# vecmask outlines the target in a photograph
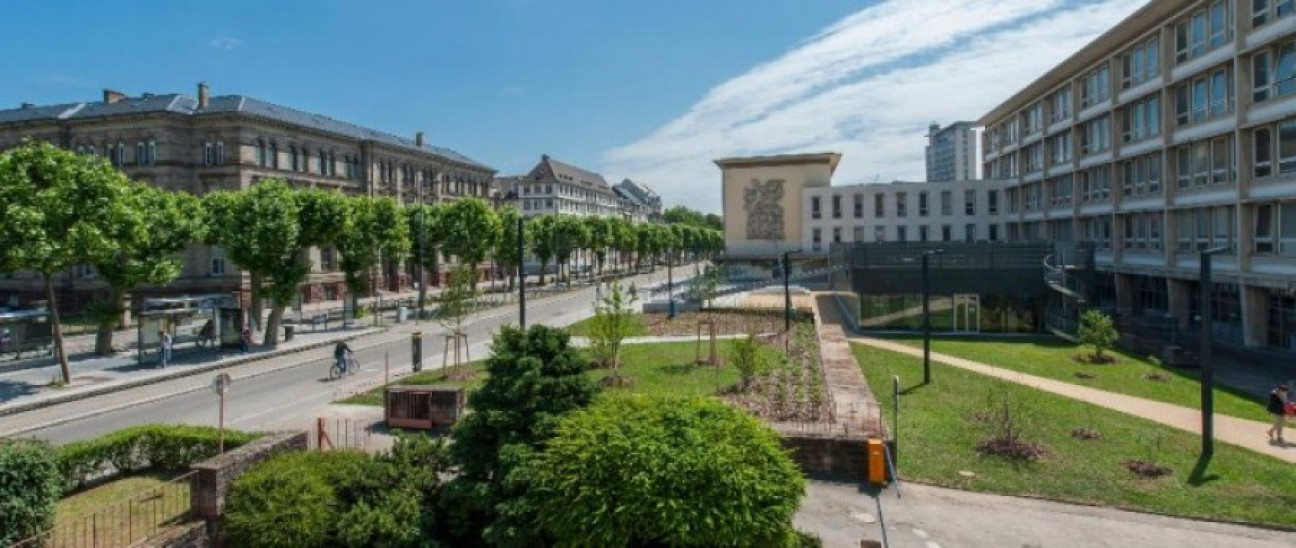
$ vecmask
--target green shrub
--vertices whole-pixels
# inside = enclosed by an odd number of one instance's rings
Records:
[[[52,527],[55,514],[55,506],[61,494],[57,463],[53,449],[46,442],[24,439],[0,439],[0,546],[6,546],[12,543],[43,532]]]
[[[609,546],[644,545],[755,546],[796,546],[803,543],[790,523],[804,493],[802,474],[780,446],[778,435],[747,413],[710,398],[683,399],[627,396],[607,398],[563,418],[545,450],[518,469],[528,487],[524,501],[533,508],[539,523],[561,544]]]
[[[184,470],[194,463],[218,454],[219,438],[218,428],[177,425],[143,425],[123,429],[92,439],[70,443],[60,447],[56,453],[64,492],[70,492],[106,475],[138,472],[151,469],[170,470]],[[225,446],[227,450],[256,439],[260,434],[231,430],[225,430]]]
[[[291,452],[281,454],[253,468],[234,481],[228,496],[224,530],[228,540],[233,546],[294,546],[311,547],[332,545],[334,531],[345,510],[338,495],[338,488],[360,473],[362,464],[370,460],[369,455],[354,451],[334,451],[330,452]]]

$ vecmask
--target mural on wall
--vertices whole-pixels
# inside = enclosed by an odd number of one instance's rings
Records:
[[[783,240],[785,236],[784,229],[784,213],[782,201],[784,193],[784,179],[771,179],[763,183],[757,179],[753,179],[744,191],[744,209],[747,214],[747,240]]]

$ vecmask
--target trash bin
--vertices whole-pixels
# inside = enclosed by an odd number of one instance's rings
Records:
[[[404,306],[397,307],[397,316],[396,320],[398,323],[402,323],[406,321],[408,317],[408,308]]]
[[[291,325],[284,325],[284,338],[285,342],[293,340],[295,332],[295,326]]]

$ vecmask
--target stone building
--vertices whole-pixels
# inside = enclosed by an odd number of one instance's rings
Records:
[[[245,189],[265,178],[285,179],[292,186],[334,189],[347,193],[397,197],[401,202],[437,202],[466,197],[490,198],[490,183],[496,170],[452,150],[427,144],[422,133],[406,138],[241,95],[211,96],[207,84],[198,84],[196,98],[178,93],[131,96],[105,89],[102,100],[50,105],[22,104],[20,108],[0,111],[0,150],[16,146],[26,139],[44,140],[77,152],[103,157],[136,180],[167,189],[202,194],[212,191]],[[246,302],[249,279],[217,247],[195,246],[185,252],[183,273],[165,288],[143,288],[142,295],[236,293]],[[335,249],[313,249],[310,253],[314,267],[300,294],[304,302],[343,299],[346,290]],[[90,267],[75,267],[58,278],[61,302],[74,309],[103,288]],[[0,279],[0,303],[16,306],[44,298],[37,279],[21,273]],[[375,278],[375,289],[400,292],[415,286],[412,265],[388,264]]]
[[[526,217],[551,214],[585,216],[620,217],[633,222],[648,221],[653,209],[648,202],[635,198],[623,190],[619,192],[609,185],[601,174],[555,160],[547,155],[542,155],[541,161],[526,175],[495,178],[495,187],[506,194],[505,201],[515,206]],[[658,214],[660,211],[660,199],[658,199]]]

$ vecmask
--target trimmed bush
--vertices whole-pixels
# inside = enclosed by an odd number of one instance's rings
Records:
[[[630,396],[605,398],[586,409],[573,412],[562,419],[547,448],[517,471],[528,487],[523,501],[533,508],[540,524],[562,545],[619,546],[633,545],[710,546],[796,546],[806,542],[792,528],[792,519],[805,492],[801,473],[780,446],[778,435],[749,414],[709,398],[684,399]]]
[[[89,440],[75,442],[59,447],[57,457],[63,492],[74,491],[95,480],[116,474],[133,473],[149,470],[184,470],[194,463],[214,456],[218,453],[219,429],[209,427],[174,425],[143,425],[123,429]],[[228,450],[256,439],[261,434],[230,430],[225,431],[225,446]]]
[[[52,527],[55,514],[55,506],[61,494],[57,463],[53,449],[47,443],[37,440],[0,438],[0,546],[4,546],[46,531]]]
[[[306,547],[329,546],[333,538],[332,534],[345,512],[337,493],[338,488],[360,472],[360,467],[371,459],[366,454],[356,451],[334,451],[330,452],[291,452],[281,454],[250,470],[234,481],[228,496],[224,532],[232,546],[297,546]]]

